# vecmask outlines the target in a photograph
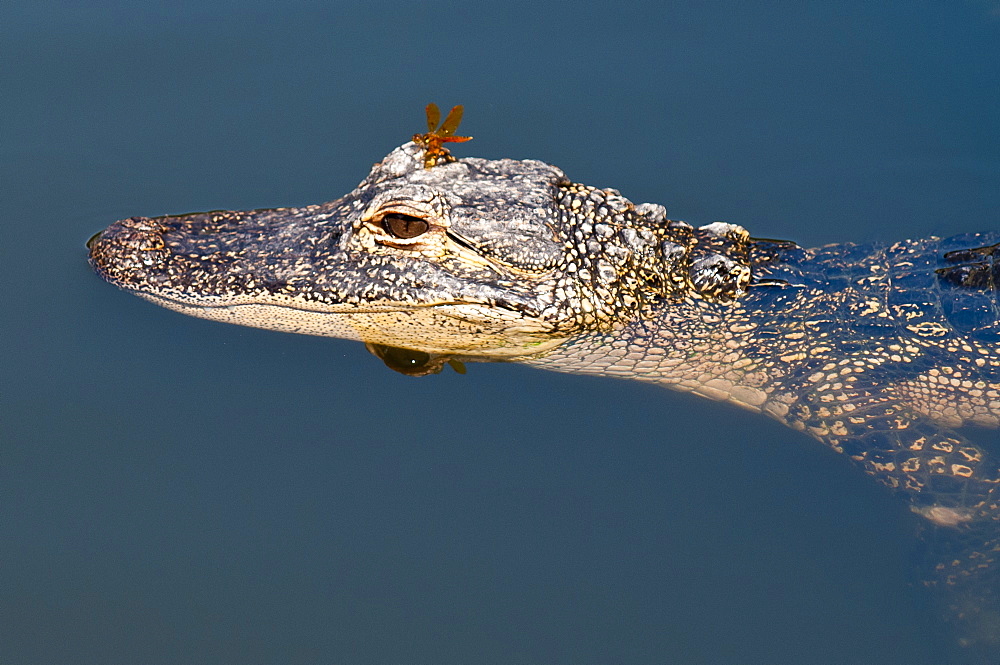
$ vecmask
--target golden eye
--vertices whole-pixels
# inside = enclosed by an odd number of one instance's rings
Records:
[[[410,239],[425,233],[429,228],[428,222],[421,218],[400,213],[393,212],[385,215],[380,222],[382,228],[389,234],[397,238],[404,239]]]

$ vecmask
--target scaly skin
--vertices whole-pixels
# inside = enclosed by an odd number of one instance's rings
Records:
[[[740,226],[718,223],[699,228],[666,219],[666,209],[656,204],[634,205],[617,192],[572,183],[555,167],[536,161],[455,159],[446,154],[427,169],[421,147],[410,142],[389,154],[354,191],[335,201],[310,207],[128,219],[116,223],[90,241],[91,263],[104,278],[158,304],[199,317],[258,327],[364,341],[390,365],[413,374],[433,373],[447,361],[518,361],[552,370],[650,381],[761,412],[846,454],[872,476],[902,496],[926,522],[931,559],[924,580],[942,592],[960,640],[986,654],[1000,653],[1000,451],[975,445],[954,430],[965,425],[1000,426],[1000,232],[864,246],[845,244],[808,250],[789,243],[753,239]]]

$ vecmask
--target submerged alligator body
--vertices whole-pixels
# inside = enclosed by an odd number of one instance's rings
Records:
[[[955,429],[964,426],[998,427],[1000,413],[1000,231],[869,246],[848,244],[805,249],[793,243],[754,239],[740,226],[720,222],[697,228],[668,218],[662,205],[632,203],[616,191],[573,183],[557,168],[538,161],[455,159],[440,148],[431,160],[420,141],[406,144],[386,156],[354,191],[332,202],[300,208],[216,212],[118,221],[89,242],[91,263],[103,278],[160,305],[199,317],[249,326],[364,341],[391,366],[415,375],[436,372],[447,361],[517,361],[558,371],[612,376],[658,383],[766,414],[844,454],[907,501],[924,520],[931,555],[923,581],[940,591],[961,642],[1000,654],[1000,446],[974,445]]]

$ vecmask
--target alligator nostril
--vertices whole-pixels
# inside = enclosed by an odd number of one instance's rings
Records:
[[[152,274],[159,272],[170,253],[165,249],[163,237],[164,225],[160,220],[138,217],[134,217],[118,221],[91,237],[87,243],[90,263],[101,276],[113,283],[130,288],[148,283]]]
[[[86,241],[86,245],[87,249],[92,249],[94,245],[99,239],[103,233],[103,231],[99,231],[93,235]]]

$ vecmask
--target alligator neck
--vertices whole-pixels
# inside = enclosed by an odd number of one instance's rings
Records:
[[[757,411],[765,411],[780,419],[788,405],[767,406],[770,396],[785,377],[802,373],[798,366],[811,355],[808,338],[802,332],[803,318],[795,314],[807,285],[817,287],[815,276],[802,275],[801,266],[810,253],[789,242],[753,241],[747,253],[753,277],[747,293],[736,300],[707,299],[698,294],[681,299],[664,300],[647,307],[638,317],[609,331],[575,336],[550,352],[528,360],[528,364],[556,371],[631,379],[655,383]],[[827,289],[811,288],[809,307],[822,312],[820,300],[838,297]]]
[[[726,307],[697,301],[684,304],[680,313],[676,304],[655,312],[655,316],[641,318],[620,329],[602,334],[582,335],[571,339],[547,354],[528,360],[527,364],[562,372],[616,377],[656,383],[678,390],[691,392],[716,400],[730,401],[758,411],[766,399],[760,374],[755,370],[756,362],[748,358],[746,349],[755,345],[752,339],[735,340],[725,333],[736,324],[726,323]],[[675,315],[684,317],[685,325],[681,327]],[[697,327],[690,325],[694,321],[700,322]]]

